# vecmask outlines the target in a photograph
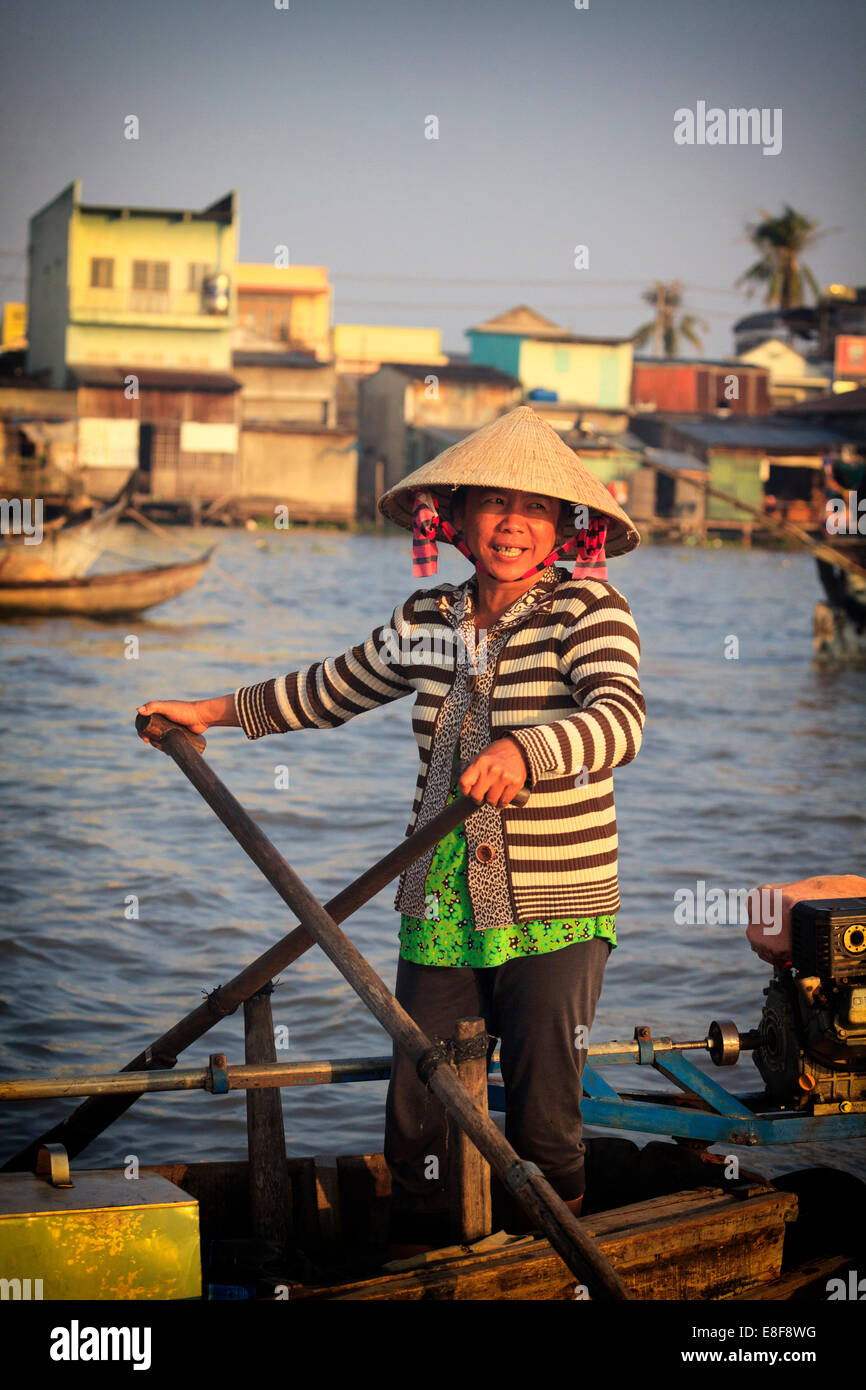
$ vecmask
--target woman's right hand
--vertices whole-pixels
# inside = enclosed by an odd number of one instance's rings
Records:
[[[138,707],[138,713],[144,716],[162,714],[174,723],[189,728],[192,732],[202,734],[211,726],[204,716],[206,712],[204,708],[208,702],[170,701],[152,701]]]

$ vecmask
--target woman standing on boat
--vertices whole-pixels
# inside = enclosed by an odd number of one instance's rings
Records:
[[[445,1041],[459,1017],[484,1016],[492,1050],[497,1037],[506,1098],[506,1136],[522,1159],[534,1162],[572,1211],[579,1214],[585,1189],[581,1074],[606,962],[616,944],[615,914],[620,904],[612,769],[632,761],[640,746],[646,707],[638,679],[640,640],[626,599],[607,581],[605,558],[636,548],[640,535],[622,508],[549,425],[529,407],[519,407],[463,440],[402,480],[378,501],[382,514],[414,533],[414,576],[436,574],[437,539],[449,540],[475,565],[475,574],[462,584],[417,589],[369,639],[338,656],[211,701],[147,703],[139,712],[163,714],[199,733],[214,725],[241,726],[248,738],[335,725],[415,691],[413,729],[419,746],[420,768],[407,834],[427,824],[459,791],[479,803],[466,822],[413,863],[400,877],[395,906],[401,913],[396,997],[432,1041]],[[448,1242],[448,1115],[395,1045],[386,1109],[385,1155],[392,1176],[391,1255]],[[532,793],[525,807],[510,804],[524,784]],[[577,555],[573,576],[553,561]]]

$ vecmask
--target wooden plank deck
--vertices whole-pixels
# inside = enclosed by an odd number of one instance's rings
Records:
[[[591,1215],[583,1224],[621,1276],[633,1298],[647,1300],[695,1300],[723,1298],[780,1278],[786,1222],[796,1219],[797,1199],[793,1194],[778,1192],[768,1185],[742,1198],[705,1186]],[[582,1295],[571,1274],[545,1238],[538,1236],[529,1244],[492,1253],[465,1253],[415,1267],[344,1283],[290,1286],[289,1298],[310,1300],[370,1300],[467,1299],[570,1300]]]

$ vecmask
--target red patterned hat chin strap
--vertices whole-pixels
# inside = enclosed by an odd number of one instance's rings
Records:
[[[419,578],[436,575],[438,565],[438,538],[449,541],[484,574],[489,575],[489,571],[473,554],[452,524],[440,516],[435,498],[432,493],[418,490],[415,495],[413,510],[413,576]],[[607,517],[597,517],[590,520],[589,525],[564,542],[554,547],[543,560],[517,578],[523,579],[542,570],[559,559],[576,552],[573,578],[590,577],[607,579],[605,547],[608,524]],[[489,576],[496,582],[514,582],[509,580],[498,581],[496,576]]]

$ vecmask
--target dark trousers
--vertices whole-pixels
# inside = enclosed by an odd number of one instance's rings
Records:
[[[557,1193],[567,1202],[585,1191],[581,1103],[586,1037],[575,1033],[579,1027],[591,1029],[602,986],[604,968],[612,948],[604,938],[595,938],[548,953],[517,958],[498,966],[481,968],[425,966],[399,959],[395,993],[397,999],[433,1043],[452,1036],[457,1018],[483,1017],[491,1039],[488,1056],[492,1058],[496,1038],[501,1039],[500,1060],[506,1099],[505,1135],[520,1159],[535,1162]],[[395,1044],[387,1099],[384,1152],[392,1179],[391,1240],[404,1241],[447,1238],[449,1202],[447,1184],[449,1139],[453,1124],[440,1100],[419,1081],[414,1065]]]

